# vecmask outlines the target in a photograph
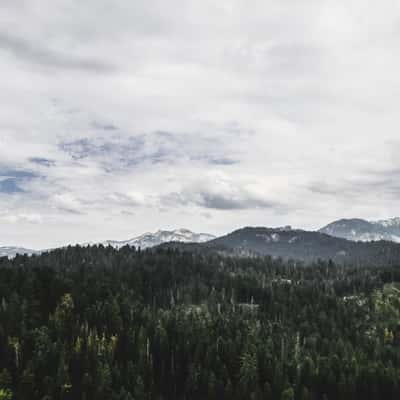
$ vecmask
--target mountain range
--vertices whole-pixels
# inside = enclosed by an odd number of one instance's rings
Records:
[[[191,242],[200,243],[212,240],[216,236],[205,233],[196,233],[186,229],[177,229],[175,230],[159,230],[153,233],[149,232],[125,241],[109,240],[101,242],[90,242],[82,244],[83,246],[94,245],[112,246],[117,249],[128,245],[129,246],[143,249],[157,246],[166,242],[179,242],[186,243]],[[0,247],[0,258],[5,256],[11,258],[16,256],[16,254],[28,254],[26,255],[38,254],[46,250],[36,250],[17,247],[6,246],[4,247]]]
[[[160,246],[177,248],[194,251],[216,251],[237,256],[268,255],[275,257],[290,258],[309,261],[320,259],[329,259],[346,262],[383,260],[390,262],[400,260],[400,239],[400,218],[394,218],[389,220],[371,221],[360,219],[342,219],[331,223],[317,231],[308,231],[297,229],[293,229],[289,226],[279,228],[251,227],[242,228],[223,236],[218,237],[205,233],[196,233],[187,229],[167,230],[159,230],[153,233],[146,233],[125,241],[108,240],[101,242],[84,243],[83,246],[92,245],[110,246],[118,249],[125,246],[132,246],[143,249]],[[38,254],[43,251],[16,247],[0,247],[0,257],[13,257],[17,254]]]

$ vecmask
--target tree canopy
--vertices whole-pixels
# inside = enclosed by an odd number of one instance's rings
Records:
[[[217,254],[164,249],[142,251],[127,247],[117,250],[107,247],[75,247],[55,250],[36,257],[18,256],[14,259],[0,258],[0,399],[64,399],[106,400],[179,399],[238,399],[316,400],[321,399],[400,399],[400,268],[394,265],[386,266],[337,265],[331,261],[320,261],[309,264],[266,257],[223,257]]]

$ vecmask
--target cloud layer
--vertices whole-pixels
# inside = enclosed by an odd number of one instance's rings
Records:
[[[0,137],[0,243],[39,247],[102,239],[123,239],[152,229],[184,227],[217,234],[245,225],[286,225],[317,228],[337,217],[362,217],[376,219],[399,215],[399,124],[400,6],[393,0],[370,4],[357,0],[251,1],[174,1],[150,0],[143,2],[92,0],[3,0],[0,12],[0,78],[1,82]]]

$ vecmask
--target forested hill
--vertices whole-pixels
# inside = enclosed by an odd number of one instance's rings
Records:
[[[332,260],[339,263],[350,263],[362,265],[369,264],[381,265],[396,264],[400,261],[400,244],[388,241],[366,242],[355,242],[317,232],[281,228],[247,227],[235,231],[231,233],[202,244],[192,244],[174,243],[164,244],[163,247],[170,247],[184,249],[191,251],[216,251],[230,255],[243,256],[268,255],[288,259],[296,259],[311,262],[319,259]]]
[[[345,266],[323,261],[309,265],[265,257],[239,258],[161,249],[138,251],[127,246],[118,251],[110,247],[76,247],[55,250],[36,257],[18,256],[12,260],[0,258],[0,400],[229,400],[394,400],[400,398],[400,267]]]

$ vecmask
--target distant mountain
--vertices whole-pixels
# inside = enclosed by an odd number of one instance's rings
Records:
[[[104,246],[111,246],[117,249],[127,245],[132,246],[139,247],[143,249],[156,246],[166,242],[197,243],[203,243],[216,238],[213,235],[204,233],[195,233],[186,229],[171,230],[173,231],[164,230],[160,230],[154,233],[146,233],[126,241],[121,241],[109,240],[99,243],[92,242],[84,243],[83,246],[102,244]],[[23,255],[25,254],[29,255],[38,254],[51,249],[43,250],[36,250],[19,247],[5,246],[0,246],[0,257],[14,258],[18,254]]]
[[[35,250],[18,247],[2,246],[4,247],[0,247],[0,257],[4,257],[13,258],[18,254],[23,255],[25,254],[30,255],[39,253],[39,252]]]
[[[143,249],[157,246],[163,243],[168,242],[197,243],[203,243],[215,239],[215,236],[204,233],[195,233],[187,229],[178,229],[173,231],[163,230],[159,230],[154,233],[146,233],[126,241],[118,241],[110,240],[100,243],[105,246],[109,245],[116,248],[120,248],[127,245],[132,246],[139,247]]]
[[[160,246],[165,247],[170,247],[188,251],[207,252],[214,251],[233,256],[245,256],[268,255],[275,257],[289,258],[307,261],[315,261],[319,259],[332,260],[345,263],[375,264],[400,263],[400,244],[389,242],[356,242],[318,232],[280,228],[246,227],[205,243],[195,244],[167,243]]]
[[[392,219],[376,221],[369,221],[361,219],[342,219],[335,221],[320,229],[319,232],[333,236],[343,238],[354,241],[374,241],[385,240],[389,241],[400,242],[400,218],[392,218]]]

